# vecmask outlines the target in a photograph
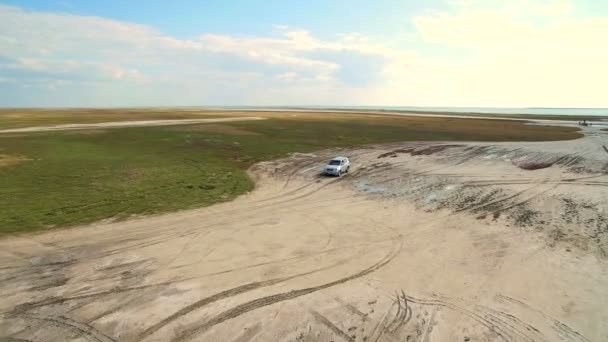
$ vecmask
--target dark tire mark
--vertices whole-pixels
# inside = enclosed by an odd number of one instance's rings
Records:
[[[525,192],[526,192],[536,187],[536,185],[529,188],[519,191],[512,195],[501,198],[487,203],[479,204],[475,203],[469,206],[462,208],[454,210],[454,212],[470,211],[483,209],[489,206],[504,202],[517,197]]]
[[[137,296],[121,302],[120,304],[110,308],[110,309],[101,312],[94,316],[89,318],[87,323],[89,324],[94,322],[102,318],[110,315],[121,310],[121,309],[134,302],[141,298]]]
[[[196,279],[239,271],[278,263],[282,263],[288,261],[303,259],[317,256],[347,249],[369,246],[385,242],[392,241],[392,238],[385,239],[372,241],[367,243],[363,243],[341,246],[335,247],[333,248],[307,254],[286,258],[242,266],[241,267],[224,270],[211,273],[208,273],[192,277],[192,279]]]
[[[560,171],[560,175],[558,175],[554,181],[556,182],[553,186],[541,191],[534,194],[530,197],[516,203],[508,205],[502,208],[495,210],[495,213],[499,213],[513,208],[517,206],[522,205],[529,202],[533,199],[541,195],[558,187],[562,179]],[[567,155],[559,159],[554,163],[564,166],[562,167],[567,167],[577,162],[585,154],[580,154],[575,156]],[[537,183],[537,186],[543,184],[547,184],[550,182],[547,180]],[[534,185],[530,188],[526,190],[536,187]],[[565,164],[561,162],[565,160]]]
[[[301,161],[297,162],[291,167],[292,169],[290,173],[288,174],[284,184],[283,185],[282,190],[286,189],[289,184],[291,180],[302,168],[307,167],[316,163],[320,161],[322,159],[319,157],[314,157],[314,158]]]
[[[551,316],[548,315],[541,311],[531,307],[527,304],[513,298],[504,295],[498,294],[496,297],[498,300],[510,302],[520,305],[539,314],[546,319],[550,320],[556,328],[558,330],[568,338],[580,341],[586,342],[590,342],[590,340],[586,338],[579,333],[574,330]]]
[[[106,266],[99,269],[101,271],[108,271],[117,269],[122,268],[127,268],[131,269],[142,265],[143,264],[148,263],[152,261],[152,259],[148,258],[146,259],[138,260],[115,265]]]
[[[337,267],[351,259],[350,257],[349,257],[327,266],[310,271],[297,274],[292,276],[282,277],[246,284],[227,290],[220,292],[209,297],[204,298],[186,306],[155,324],[149,327],[138,336],[134,341],[140,341],[148,337],[165,326],[181,317],[212,303],[231,297],[257,289],[270,286],[316,273]]]
[[[95,341],[102,342],[116,342],[115,340],[89,325],[81,322],[76,321],[66,317],[56,316],[50,316],[26,314],[27,315],[20,315],[19,317],[27,319],[36,320],[42,321],[49,324],[70,330],[84,337]]]
[[[531,181],[507,181],[501,182],[495,181],[497,182],[483,182],[467,183],[467,186],[475,187],[499,186],[504,185],[529,185],[535,183]],[[608,182],[604,182],[594,181],[583,182],[568,180],[561,181],[548,181],[543,184],[547,184],[570,185],[597,186],[608,186]]]
[[[366,314],[361,311],[352,304],[348,303],[337,297],[336,296],[335,300],[344,306],[347,310],[353,314],[360,316],[363,320],[366,320],[368,318],[368,314]]]
[[[336,335],[349,342],[355,342],[355,339],[353,338],[343,331],[324,316],[316,311],[312,310],[310,312],[314,317],[317,322],[325,326],[329,329]]]
[[[311,293],[338,285],[359,278],[376,271],[390,262],[397,256],[401,249],[402,245],[402,241],[398,241],[398,246],[394,246],[393,250],[382,260],[366,269],[344,278],[318,286],[296,290],[279,294],[263,297],[241,304],[218,315],[199,326],[185,330],[171,340],[174,341],[185,341],[203,333],[212,327],[223,322],[237,317],[251,311],[280,302],[294,299]]]
[[[262,203],[286,197],[303,190],[315,184],[316,183],[310,182],[309,182],[304,185],[296,188],[289,191],[287,191],[275,196],[267,197],[258,201],[255,201],[258,203]]]
[[[406,296],[410,302],[422,305],[445,307],[457,311],[478,322],[497,334],[504,341],[520,340],[530,342],[547,341],[544,335],[536,328],[522,321],[517,317],[511,314],[477,305],[463,306],[453,303],[449,299],[441,297],[436,297],[432,299],[422,299],[411,296]],[[570,341],[574,341],[589,342],[589,340],[562,323],[548,316],[542,312],[532,308],[523,303],[501,295],[497,295],[498,299],[512,302],[521,305],[538,313],[545,318],[552,322],[556,330]]]
[[[151,241],[147,241],[133,245],[128,246],[119,248],[102,253],[95,257],[105,257],[113,255],[127,252],[131,251],[135,249],[140,249],[160,244],[169,242],[172,240],[192,235],[197,232],[191,232],[168,234],[168,235],[153,239]]]
[[[374,342],[376,342],[382,337],[383,333],[386,329],[386,323],[385,323],[388,318],[391,311],[396,303],[392,301],[392,305],[386,310],[381,319],[377,323],[372,330],[371,334],[369,335],[370,339]],[[376,335],[377,331],[379,333]]]
[[[491,329],[505,342],[509,342],[513,339],[511,335],[501,327],[496,325],[482,315],[476,313],[467,309],[459,307],[448,302],[440,300],[430,300],[420,299],[410,296],[406,296],[410,302],[422,305],[445,307],[461,312],[465,314],[479,323]]]
[[[406,295],[402,290],[400,294],[396,294],[396,301],[398,305],[398,311],[392,323],[387,328],[390,333],[394,333],[398,329],[409,322],[412,316],[412,311],[411,307],[409,307]]]
[[[562,182],[561,173],[556,177],[543,179],[537,179],[533,182],[520,183],[523,184],[531,184],[531,186],[512,195],[501,198],[487,203],[479,204],[475,203],[469,206],[455,210],[454,212],[469,211],[477,211],[501,203],[501,204],[520,196],[524,193],[545,184],[553,184],[553,186],[541,191],[536,192],[529,197],[515,203],[507,203],[501,207],[493,210],[494,214],[495,215],[518,206],[525,204],[543,194],[556,188]],[[573,156],[568,154],[557,159],[553,164],[557,164],[566,167],[575,163],[582,158],[581,154]]]
[[[149,288],[161,287],[173,284],[181,280],[160,283],[124,288],[115,288],[110,290],[91,293],[67,297],[49,297],[36,302],[29,302],[18,305],[8,312],[9,315],[14,316],[21,315],[32,309],[51,305],[64,304],[65,302],[100,297],[115,294],[133,291],[137,291]]]

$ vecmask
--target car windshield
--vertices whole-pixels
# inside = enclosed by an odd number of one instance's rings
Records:
[[[340,165],[341,163],[341,161],[339,160],[331,160],[329,163],[329,165]]]

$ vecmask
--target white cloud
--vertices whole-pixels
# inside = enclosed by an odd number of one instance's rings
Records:
[[[563,1],[499,0],[453,0],[447,10],[410,18],[416,31],[395,34],[415,35],[416,48],[388,46],[376,39],[354,31],[337,34],[334,39],[319,39],[309,31],[281,25],[269,36],[254,36],[204,33],[191,39],[176,38],[147,26],[95,17],[29,11],[0,4],[0,105],[189,105],[222,104],[279,105],[300,104],[474,106],[608,106],[601,82],[608,79],[608,48],[601,39],[608,34],[608,17],[575,18],[571,4]],[[6,88],[15,84],[38,90],[36,98]]]
[[[289,81],[297,79],[298,75],[297,73],[293,72],[287,72],[277,75],[278,80],[279,79]]]
[[[443,81],[453,85],[452,103],[456,103],[456,94],[464,105],[513,106],[562,106],[567,107],[608,106],[608,98],[602,95],[603,82],[608,78],[608,68],[605,63],[608,58],[608,45],[600,43],[601,37],[608,36],[608,16],[592,18],[561,18],[572,9],[566,2],[538,4],[531,1],[521,1],[519,11],[513,11],[513,7],[478,10],[465,6],[455,12],[416,17],[414,23],[425,42],[464,49],[470,57],[468,64],[451,63],[447,57],[440,65],[419,66],[419,72],[426,69],[429,73],[441,69]],[[541,12],[549,17],[548,21],[532,21],[530,16]]]
[[[98,93],[112,93],[123,85],[138,84],[130,93],[158,92],[149,101],[160,101],[164,98],[177,98],[184,94],[192,94],[184,100],[184,104],[203,104],[229,97],[234,104],[252,100],[245,93],[254,89],[268,89],[273,87],[299,94],[299,87],[310,87],[313,82],[318,88],[325,84],[346,93],[351,86],[344,83],[340,75],[358,72],[363,79],[376,76],[366,74],[359,70],[352,70],[335,60],[337,54],[344,53],[350,56],[371,56],[390,63],[405,56],[409,58],[407,53],[368,43],[362,35],[354,33],[331,40],[318,40],[309,31],[282,26],[271,36],[265,37],[207,34],[191,39],[181,39],[164,34],[150,27],[97,17],[27,11],[16,7],[0,5],[0,70],[6,78],[30,86],[38,86],[53,89],[69,86],[77,87],[74,82],[79,81],[86,85],[81,91],[93,91],[92,87],[108,88]],[[272,103],[277,100],[260,93],[254,102]],[[276,79],[291,82],[289,90],[277,83]],[[13,98],[0,98],[0,104],[10,104]],[[66,96],[71,101],[77,101],[80,97]],[[193,92],[192,88],[201,90],[199,97]],[[304,104],[308,100],[302,97],[298,102]],[[158,91],[164,86],[166,91]]]
[[[539,10],[544,15],[557,17],[567,15],[572,11],[573,7],[570,3],[563,1],[555,1],[542,6]]]

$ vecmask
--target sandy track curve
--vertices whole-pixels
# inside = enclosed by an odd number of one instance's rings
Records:
[[[107,122],[88,124],[66,124],[50,126],[42,126],[7,129],[0,129],[0,133],[23,133],[32,132],[55,131],[74,130],[97,129],[135,127],[158,126],[183,125],[191,124],[210,123],[241,121],[264,120],[264,117],[250,117],[213,118],[207,119],[187,119],[165,120],[153,120],[125,121]]]
[[[608,205],[608,177],[606,173],[608,136],[591,129],[583,140],[554,143],[410,143],[296,155],[288,159],[258,164],[251,171],[258,185],[255,191],[234,201],[202,209],[0,240],[0,336],[32,341],[386,341],[600,341],[608,339],[608,266],[607,259],[608,227],[602,217]],[[334,154],[348,154],[354,162],[351,174],[341,178],[320,177],[317,170]],[[549,162],[554,166],[530,172],[517,166]]]

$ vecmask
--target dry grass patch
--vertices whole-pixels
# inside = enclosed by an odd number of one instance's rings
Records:
[[[78,129],[76,130],[67,130],[63,132],[62,133],[66,135],[95,135],[107,133],[107,130],[103,129]]]
[[[0,167],[5,167],[15,165],[29,160],[31,159],[21,156],[0,154]]]

